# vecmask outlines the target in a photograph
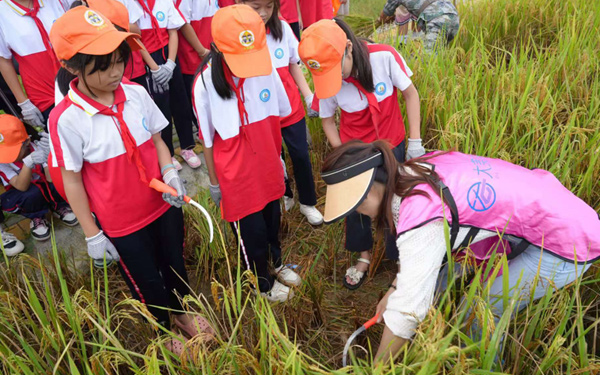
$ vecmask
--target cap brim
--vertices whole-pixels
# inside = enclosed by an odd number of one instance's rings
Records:
[[[91,42],[79,51],[81,53],[100,56],[103,55],[107,55],[115,51],[123,41],[127,41],[133,51],[136,51],[141,49],[145,49],[143,45],[139,39],[140,35],[133,33],[122,32],[115,30],[103,34],[99,37]]]
[[[235,77],[242,78],[247,78],[270,75],[273,69],[268,48],[266,47],[252,53],[240,54],[223,53],[227,64]]]
[[[336,64],[333,68],[326,73],[321,74],[317,75],[313,73],[312,75],[315,88],[316,96],[320,99],[326,99],[334,96],[340,91],[342,84],[342,75],[341,60],[340,63]]]
[[[332,223],[345,217],[356,210],[362,203],[366,197],[371,187],[374,180],[376,168],[373,168],[356,176],[336,184],[327,185],[325,206],[324,213],[324,222],[328,224]]]
[[[15,144],[17,145],[6,146],[2,146],[2,148],[0,152],[0,163],[4,164],[7,163],[11,163],[15,162],[19,154],[22,147],[22,144]]]

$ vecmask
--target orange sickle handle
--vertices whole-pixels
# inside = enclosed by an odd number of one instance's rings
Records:
[[[362,325],[366,328],[365,329],[371,328],[370,327],[377,323],[378,320],[380,316],[379,314],[375,315],[375,316],[365,323]]]
[[[169,186],[163,182],[153,178],[149,184],[149,187],[159,192],[164,193],[168,193],[174,196],[177,196],[177,193],[175,189]],[[187,196],[184,196],[184,200],[187,204],[188,203],[190,202],[191,198]]]

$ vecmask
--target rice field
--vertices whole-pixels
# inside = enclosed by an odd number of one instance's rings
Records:
[[[341,352],[348,336],[374,314],[377,303],[394,276],[395,263],[384,260],[382,241],[378,242],[369,280],[356,292],[347,291],[341,284],[345,269],[353,263],[344,249],[344,224],[312,228],[295,208],[283,216],[282,235],[285,262],[297,264],[304,281],[291,302],[272,306],[249,291],[253,276],[239,268],[239,250],[227,225],[220,223],[214,244],[207,244],[207,226],[194,209],[186,210],[186,257],[191,286],[197,294],[184,298],[185,309],[210,319],[218,334],[215,340],[205,343],[199,338],[188,343],[185,358],[175,358],[165,349],[166,329],[153,322],[143,304],[128,298],[128,290],[114,266],[105,270],[75,268],[76,259],[57,248],[47,257],[24,255],[0,262],[0,373],[5,374],[466,374],[600,374],[600,298],[600,268],[592,267],[581,282],[545,296],[517,315],[503,314],[497,327],[484,300],[486,291],[476,278],[460,278],[437,301],[410,344],[391,367],[373,366],[371,356],[377,347],[382,325],[374,327],[356,340],[350,367],[342,368]],[[415,74],[412,78],[421,96],[422,134],[427,149],[451,149],[509,160],[520,165],[549,169],[576,194],[600,212],[600,59],[600,2],[585,0],[483,0],[458,3],[462,30],[449,48],[431,56],[423,53],[417,42],[399,49]],[[353,0],[349,23],[363,35],[394,46],[398,42],[394,31],[379,34],[372,22],[382,7],[383,0]],[[329,150],[318,120],[310,120],[312,155],[319,197],[324,197],[324,184],[318,178],[321,162]],[[475,318],[481,322],[482,336],[474,340],[468,332]],[[211,209],[215,219],[220,216],[205,192],[197,200]],[[504,260],[500,259],[490,267],[499,267]],[[471,307],[468,314],[461,303]]]

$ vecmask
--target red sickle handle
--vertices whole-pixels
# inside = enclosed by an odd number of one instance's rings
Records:
[[[149,184],[149,187],[159,192],[164,193],[168,193],[174,196],[177,196],[177,193],[175,189],[169,186],[163,182],[153,178]],[[191,198],[187,196],[184,196],[184,200],[187,204],[188,203],[190,202]]]
[[[365,323],[363,325],[364,328],[367,329],[376,324],[380,316],[379,314],[375,315],[375,316]]]

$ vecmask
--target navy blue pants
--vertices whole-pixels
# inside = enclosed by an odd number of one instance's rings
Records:
[[[249,215],[243,218],[237,223],[231,223],[232,228],[237,239],[237,235],[236,224],[239,228],[243,246],[241,249],[241,261],[244,268],[250,268],[257,276],[260,292],[267,292],[273,287],[274,279],[269,270],[269,264],[276,268],[282,265],[279,234],[281,215],[279,200],[275,200],[267,204],[263,210]]]
[[[371,225],[371,217],[354,212],[346,218],[346,249],[351,252],[359,252],[371,250],[373,247],[373,237]],[[396,244],[394,235],[386,231],[385,239],[386,245],[386,255],[388,259],[398,260],[398,250]],[[393,149],[394,155],[399,162],[405,162],[405,141]]]
[[[169,83],[169,91],[161,94],[154,92],[151,73],[148,73],[150,92],[155,102],[163,114],[169,121],[169,125],[162,131],[161,135],[172,155],[174,155],[174,150],[172,136],[172,126],[174,122],[180,143],[181,149],[192,149],[195,145],[192,126],[193,122],[193,116],[191,104],[191,100],[188,96],[182,74],[178,59],[176,59],[176,66],[174,70],[172,79]],[[164,64],[168,55],[168,48],[166,45],[164,48],[150,54],[158,65]]]
[[[300,203],[304,205],[312,206],[316,205],[317,201],[316,197],[315,186],[309,152],[306,131],[306,122],[303,117],[299,122],[281,129],[283,138],[292,162],[294,175]],[[292,196],[288,185],[286,183],[286,196]]]
[[[15,188],[11,188],[0,196],[2,210],[11,213],[19,214],[30,219],[44,217],[48,212],[50,208],[54,210],[68,205],[58,193],[52,183],[46,185],[42,183],[38,186],[32,183],[26,192],[21,191]]]
[[[187,275],[184,263],[183,252],[184,230],[183,213],[180,208],[171,207],[168,211],[147,226],[131,234],[121,237],[110,238],[117,250],[121,258],[119,266],[122,275],[130,289],[133,297],[145,303],[158,322],[169,327],[169,312],[163,308],[170,308],[176,310],[183,310],[178,296],[183,297],[190,293],[187,283]]]

